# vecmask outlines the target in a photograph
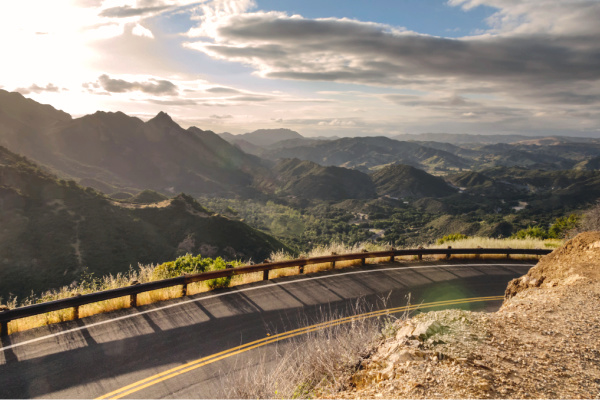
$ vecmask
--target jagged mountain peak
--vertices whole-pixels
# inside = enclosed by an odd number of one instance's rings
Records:
[[[180,126],[166,113],[162,111],[160,111],[156,116],[146,122],[147,125],[153,125],[162,126],[175,125],[178,127]]]

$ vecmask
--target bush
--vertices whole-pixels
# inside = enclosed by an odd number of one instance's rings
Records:
[[[207,285],[212,289],[228,287],[230,285],[232,277],[230,275],[226,277],[212,279],[207,281]],[[212,264],[209,271],[216,271],[226,269],[226,263],[221,257],[217,257]]]
[[[567,217],[557,218],[556,222],[549,228],[548,233],[548,238],[554,238],[559,239],[563,238],[571,231],[577,228],[580,222],[580,218],[577,214],[572,214]]]
[[[213,260],[210,258],[204,258],[200,255],[194,256],[188,253],[187,254],[178,258],[174,261],[166,262],[157,266],[153,272],[153,279],[166,279],[176,277],[186,273],[191,274],[199,273],[207,271],[209,267],[213,264]]]
[[[209,258],[204,258],[200,255],[194,256],[189,253],[180,257],[175,260],[158,265],[154,270],[152,274],[153,280],[166,279],[176,277],[185,274],[195,274],[210,271],[216,271],[226,269],[227,264],[220,256],[215,259]],[[227,287],[230,285],[232,276],[208,280],[207,285],[212,289]],[[232,264],[237,265],[241,263],[236,261]]]
[[[526,239],[530,238],[543,239],[548,239],[549,237],[548,233],[542,228],[535,226],[537,227],[528,226],[528,228],[520,230],[513,235],[512,234],[512,238],[519,239]]]
[[[460,240],[468,239],[468,236],[460,233],[453,233],[455,234],[450,234],[445,236],[440,239],[437,240],[437,244],[443,244],[447,242],[452,242]]]

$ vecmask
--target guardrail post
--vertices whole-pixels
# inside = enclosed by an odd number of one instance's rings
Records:
[[[507,252],[506,254],[506,258],[509,259],[510,259],[510,253]],[[510,249],[510,247],[507,248]]]
[[[8,323],[11,322],[7,320],[4,320],[0,321],[0,336],[4,337],[9,335],[8,334]],[[0,316],[4,311],[8,311],[10,307],[2,305],[1,307],[0,305]]]
[[[423,255],[424,254],[421,253],[417,254],[418,260],[421,261],[422,261],[423,257]],[[419,250],[423,250],[424,248],[423,246],[419,246],[418,249]]]
[[[477,253],[474,258],[477,259],[481,258],[481,254]],[[477,249],[481,249],[482,248],[481,246],[477,246]]]
[[[302,261],[299,265],[299,274],[304,274],[304,267],[305,265]],[[302,260],[306,258],[305,256],[301,256],[301,257],[298,258]]]
[[[189,274],[184,274],[184,279],[185,279],[183,284],[182,285],[182,297],[183,297],[187,296],[188,288],[187,275]]]
[[[135,293],[130,295],[130,307],[137,307],[137,293]],[[139,285],[140,283],[137,281],[133,281],[131,284],[131,286]]]
[[[450,259],[451,255],[451,253],[449,252],[447,253],[446,254],[446,259]],[[451,250],[452,248],[452,246],[448,246],[448,250]]]
[[[263,280],[269,280],[269,270],[264,270],[263,273]],[[271,262],[271,260],[267,259],[266,258],[263,262],[263,264],[267,264]]]
[[[364,258],[361,258],[361,265],[364,266],[366,265],[366,257],[362,257]],[[369,252],[365,249],[362,250],[363,253],[366,253]]]
[[[335,269],[336,262],[335,260],[331,262],[332,266],[332,269]],[[331,255],[334,256],[338,254],[336,252],[332,252]]]
[[[391,256],[390,257],[389,262],[394,262],[395,260],[395,256],[393,255]],[[395,251],[395,248],[393,247],[392,246],[391,251]]]
[[[73,319],[76,320],[80,319],[79,310],[80,306],[78,305],[74,307],[73,314]],[[76,297],[81,297],[81,294],[79,293],[77,293],[73,296]]]

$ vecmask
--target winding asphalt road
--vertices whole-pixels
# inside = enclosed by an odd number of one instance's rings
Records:
[[[406,306],[408,292],[413,304],[502,295],[508,281],[525,273],[534,264],[521,261],[460,261],[429,263],[388,263],[271,280],[106,314],[18,333],[2,339],[0,351],[0,398],[94,398],[98,397],[149,398],[212,398],[225,396],[222,377],[254,363],[285,342],[276,342],[282,333],[321,322],[325,316],[339,318],[351,313],[357,299],[362,297],[372,310]],[[451,307],[493,311],[500,306],[501,300],[496,298],[456,304]],[[436,308],[449,308],[448,304],[440,303]]]

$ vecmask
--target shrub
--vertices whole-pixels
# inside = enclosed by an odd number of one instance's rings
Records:
[[[580,222],[580,218],[577,214],[572,214],[567,217],[557,218],[556,222],[549,228],[548,233],[548,238],[554,238],[559,239],[563,238],[571,231],[577,228]]]
[[[453,233],[455,234],[450,234],[445,236],[440,239],[437,240],[437,244],[443,244],[447,242],[451,242],[456,241],[463,240],[468,238],[468,236],[460,233]]]
[[[513,235],[512,234],[512,238],[521,239],[535,238],[540,239],[548,239],[549,237],[548,233],[542,228],[535,226],[537,227],[528,226],[528,228],[520,230]]]
[[[213,260],[210,258],[204,258],[200,255],[194,256],[188,252],[186,255],[180,257],[173,261],[166,262],[157,266],[153,272],[153,279],[156,280],[176,277],[186,273],[191,274],[205,272],[213,264]]]
[[[228,287],[230,285],[232,277],[229,276],[208,280],[207,285],[212,289]],[[212,271],[216,271],[226,269],[226,263],[221,257],[217,257],[212,264],[209,270]]]

